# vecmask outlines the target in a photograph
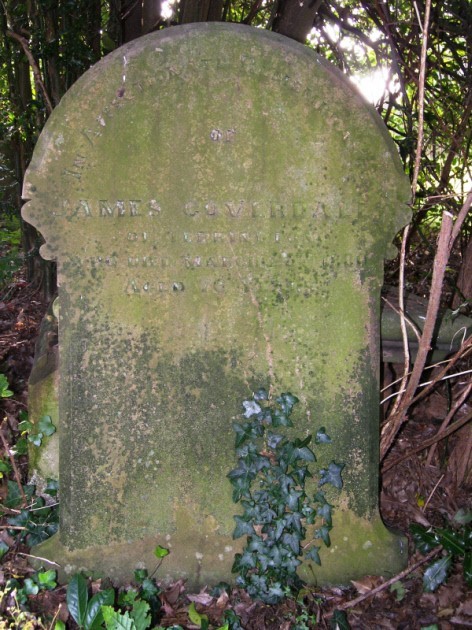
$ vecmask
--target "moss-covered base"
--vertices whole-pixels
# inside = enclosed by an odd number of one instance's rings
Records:
[[[153,572],[158,562],[153,552],[158,544],[169,548],[170,554],[165,558],[159,571],[158,578],[167,581],[185,578],[189,589],[197,589],[207,584],[214,584],[222,580],[232,582],[231,568],[235,553],[240,550],[242,540],[235,541],[227,536],[210,535],[204,531],[194,532],[184,531],[172,535],[168,534],[122,544],[115,544],[71,551],[62,545],[57,535],[33,549],[33,554],[42,559],[34,561],[38,565],[44,565],[44,558],[58,564],[59,581],[67,582],[71,576],[80,571],[98,577],[109,577],[117,584],[123,584],[133,579],[133,573],[136,568],[147,568],[149,572]],[[321,551],[322,567],[306,561],[301,567],[300,574],[307,583],[321,585],[342,585],[366,575],[381,575],[391,577],[403,569],[407,560],[406,540],[386,529],[379,516],[371,520],[361,519],[348,512],[336,514],[333,524],[331,547]]]

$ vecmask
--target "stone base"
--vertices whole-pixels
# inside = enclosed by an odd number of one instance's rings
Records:
[[[58,534],[33,549],[32,553],[39,558],[32,563],[37,567],[43,566],[46,559],[57,569],[60,582],[66,582],[78,571],[94,577],[109,577],[117,585],[132,582],[134,569],[145,568],[152,574],[159,562],[153,552],[158,544],[170,549],[170,554],[164,558],[161,566],[156,575],[159,580],[169,582],[182,578],[186,579],[188,589],[193,590],[222,581],[232,582],[234,578],[231,569],[235,553],[240,551],[244,539],[234,540],[227,536],[211,536],[195,532],[194,537],[188,533],[162,536],[124,543],[93,547],[70,551],[60,543]],[[370,520],[355,517],[351,512],[339,513],[333,517],[332,543],[330,548],[323,547],[320,552],[322,567],[308,560],[300,568],[300,575],[309,585],[343,585],[367,575],[382,575],[389,578],[402,570],[407,562],[407,539],[388,530],[378,516]]]

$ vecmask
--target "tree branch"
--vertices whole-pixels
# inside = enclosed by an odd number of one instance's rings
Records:
[[[39,90],[42,94],[48,115],[52,114],[53,107],[40,73],[39,67],[32,53],[26,38],[9,29],[6,33],[8,37],[16,41],[21,45],[30,65],[32,69],[34,78]]]

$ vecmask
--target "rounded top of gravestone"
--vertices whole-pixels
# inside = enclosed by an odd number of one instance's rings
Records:
[[[46,241],[40,253],[51,259],[81,254],[87,240],[108,255],[111,250],[102,242],[110,237],[110,226],[100,219],[121,220],[128,230],[133,217],[141,216],[160,221],[160,229],[166,231],[181,211],[192,221],[215,216],[219,229],[229,229],[225,223],[237,213],[262,219],[272,217],[289,222],[350,222],[352,239],[378,259],[383,257],[394,235],[409,219],[409,186],[394,144],[376,111],[364,101],[350,82],[309,48],[274,33],[240,25],[213,23],[169,28],[140,38],[116,50],[85,73],[64,97],[44,127],[25,178],[23,217],[41,231]]]

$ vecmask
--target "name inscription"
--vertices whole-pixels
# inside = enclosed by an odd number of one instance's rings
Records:
[[[241,219],[298,219],[319,220],[324,218],[335,219],[346,216],[346,208],[341,204],[334,204],[328,208],[323,202],[308,203],[304,202],[281,203],[272,201],[256,201],[240,200],[219,202],[212,201],[204,202],[189,201],[183,204],[180,208],[181,215],[191,218],[205,218],[214,219],[218,218]],[[144,200],[138,199],[102,200],[92,200],[80,199],[76,201],[63,200],[62,212],[54,211],[53,216],[59,218],[65,218],[69,220],[99,218],[107,219],[120,218],[158,218],[169,213],[157,199]]]

